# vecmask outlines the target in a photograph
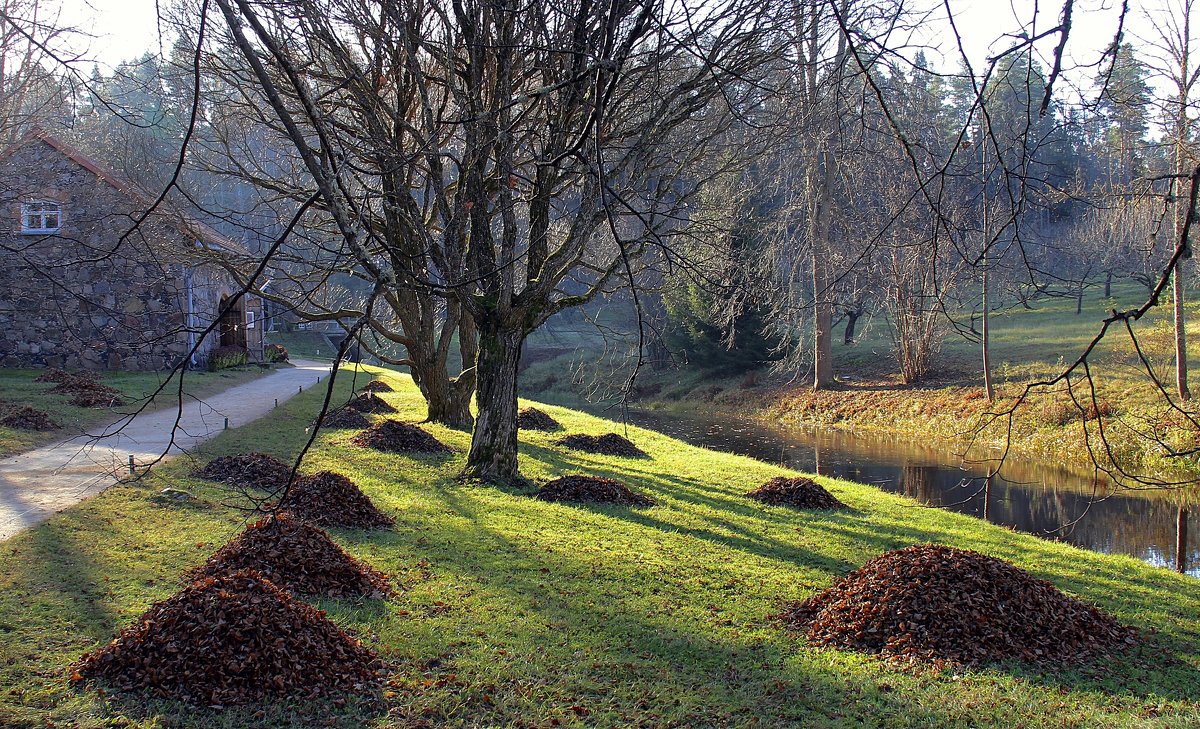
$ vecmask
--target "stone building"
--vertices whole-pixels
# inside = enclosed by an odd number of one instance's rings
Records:
[[[52,366],[69,368],[163,370],[186,360],[191,367],[204,367],[212,350],[220,346],[244,347],[252,360],[261,361],[263,349],[262,302],[256,296],[238,296],[240,288],[226,268],[247,255],[238,245],[164,204],[154,207],[154,197],[41,130],[36,130],[0,155],[0,367]]]

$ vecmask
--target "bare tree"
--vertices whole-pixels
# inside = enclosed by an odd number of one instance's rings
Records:
[[[758,67],[771,55],[760,30],[770,17],[758,0],[664,6],[643,0],[625,0],[613,4],[481,1],[379,3],[363,0],[272,2],[215,0],[256,94],[299,155],[324,212],[333,220],[356,267],[373,282],[374,300],[413,293],[441,297],[470,316],[480,338],[475,370],[479,414],[463,476],[505,482],[519,477],[516,453],[516,376],[523,338],[557,311],[586,302],[624,278],[632,282],[637,261],[655,252],[670,256],[669,238],[702,184],[713,144],[738,110],[750,105]]]
[[[1152,55],[1148,65],[1152,73],[1163,79],[1170,90],[1170,98],[1163,100],[1161,104],[1171,143],[1173,163],[1172,167],[1173,181],[1171,192],[1174,202],[1174,236],[1178,241],[1186,229],[1187,200],[1184,185],[1194,157],[1191,146],[1194,123],[1194,89],[1200,76],[1200,65],[1192,57],[1193,43],[1191,16],[1196,5],[1195,0],[1164,0],[1159,12],[1146,15],[1154,31],[1146,41]],[[1183,401],[1190,399],[1185,325],[1186,267],[1192,256],[1190,241],[1183,240],[1183,254],[1175,261],[1172,280],[1173,316],[1175,334],[1176,392]]]

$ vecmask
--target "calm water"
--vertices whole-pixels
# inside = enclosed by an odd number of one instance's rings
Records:
[[[986,466],[962,462],[949,445],[920,443],[889,435],[792,427],[756,421],[630,410],[626,419],[632,424],[647,427],[696,445],[748,456],[805,471],[867,483],[914,498],[923,503],[981,517],[993,523],[1100,552],[1130,554],[1157,566],[1183,570],[1200,578],[1200,517],[1188,522],[1189,513],[1172,500],[1111,493],[1109,485],[1051,464],[1008,458],[999,476],[985,484]],[[1181,533],[1185,544],[1181,562],[1178,547]],[[1192,517],[1200,513],[1200,508],[1193,508]]]

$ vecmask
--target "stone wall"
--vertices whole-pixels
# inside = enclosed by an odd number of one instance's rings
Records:
[[[125,193],[44,141],[31,140],[0,162],[0,254],[0,366],[53,366],[70,368],[162,370],[172,367],[188,356],[189,345],[210,322],[221,297],[236,291],[231,278],[210,261],[212,256],[197,248],[194,238],[164,216],[153,216],[130,233],[136,215],[147,207],[144,201]],[[22,234],[20,217],[21,203],[33,200],[54,200],[62,204],[62,227],[53,234]],[[202,364],[220,333],[203,338],[198,364]],[[189,323],[186,279],[195,281],[192,296],[196,314]],[[261,358],[261,347],[251,352]],[[197,332],[189,337],[189,324]]]

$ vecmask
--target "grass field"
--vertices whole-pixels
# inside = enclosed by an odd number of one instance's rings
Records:
[[[128,405],[112,408],[83,408],[72,405],[70,395],[49,393],[55,383],[41,383],[33,381],[43,371],[39,369],[0,369],[0,413],[19,406],[26,405],[48,412],[53,420],[64,427],[50,431],[21,430],[0,426],[0,458],[88,431],[92,427],[105,424],[143,404],[163,382],[165,375],[149,372],[113,372],[101,374],[98,381],[120,391]],[[201,398],[261,376],[264,371],[256,367],[212,372],[186,372],[184,390],[187,395]],[[158,399],[164,406],[177,402],[178,384],[177,378]]]
[[[461,484],[453,479],[468,444],[469,434],[430,425],[429,430],[456,450],[452,457],[382,455],[352,447],[345,432],[321,434],[304,470],[335,469],[352,477],[398,524],[384,532],[334,531],[334,537],[350,552],[394,576],[404,590],[393,600],[320,601],[333,620],[364,638],[389,664],[388,684],[375,701],[308,705],[286,702],[220,711],[72,686],[65,667],[83,652],[107,641],[152,603],[178,590],[181,575],[238,532],[247,515],[228,504],[231,494],[188,476],[196,463],[178,459],[143,481],[118,486],[0,545],[0,727],[550,727],[837,727],[1179,727],[1200,725],[1200,616],[1195,581],[1124,557],[1104,556],[1023,535],[849,482],[822,480],[852,511],[826,514],[762,507],[741,495],[781,469],[749,459],[694,448],[654,433],[630,428],[630,437],[653,457],[633,460],[575,454],[556,446],[554,434],[522,433],[521,468],[536,482],[574,471],[615,477],[659,501],[652,509],[571,506],[538,502],[527,491]],[[1147,634],[1143,646],[1103,664],[1056,670],[1018,665],[910,671],[852,652],[811,648],[767,619],[787,601],[805,598],[880,552],[922,542],[939,542],[1001,556],[1114,613]],[[259,424],[226,432],[206,446],[203,456],[258,450],[284,457],[295,455],[318,403],[315,391],[295,397]],[[389,376],[400,391],[383,395],[412,422],[425,411],[407,377]],[[618,426],[571,410],[546,408],[572,432],[602,433]],[[168,484],[197,495],[195,503],[162,502],[155,494]]]

